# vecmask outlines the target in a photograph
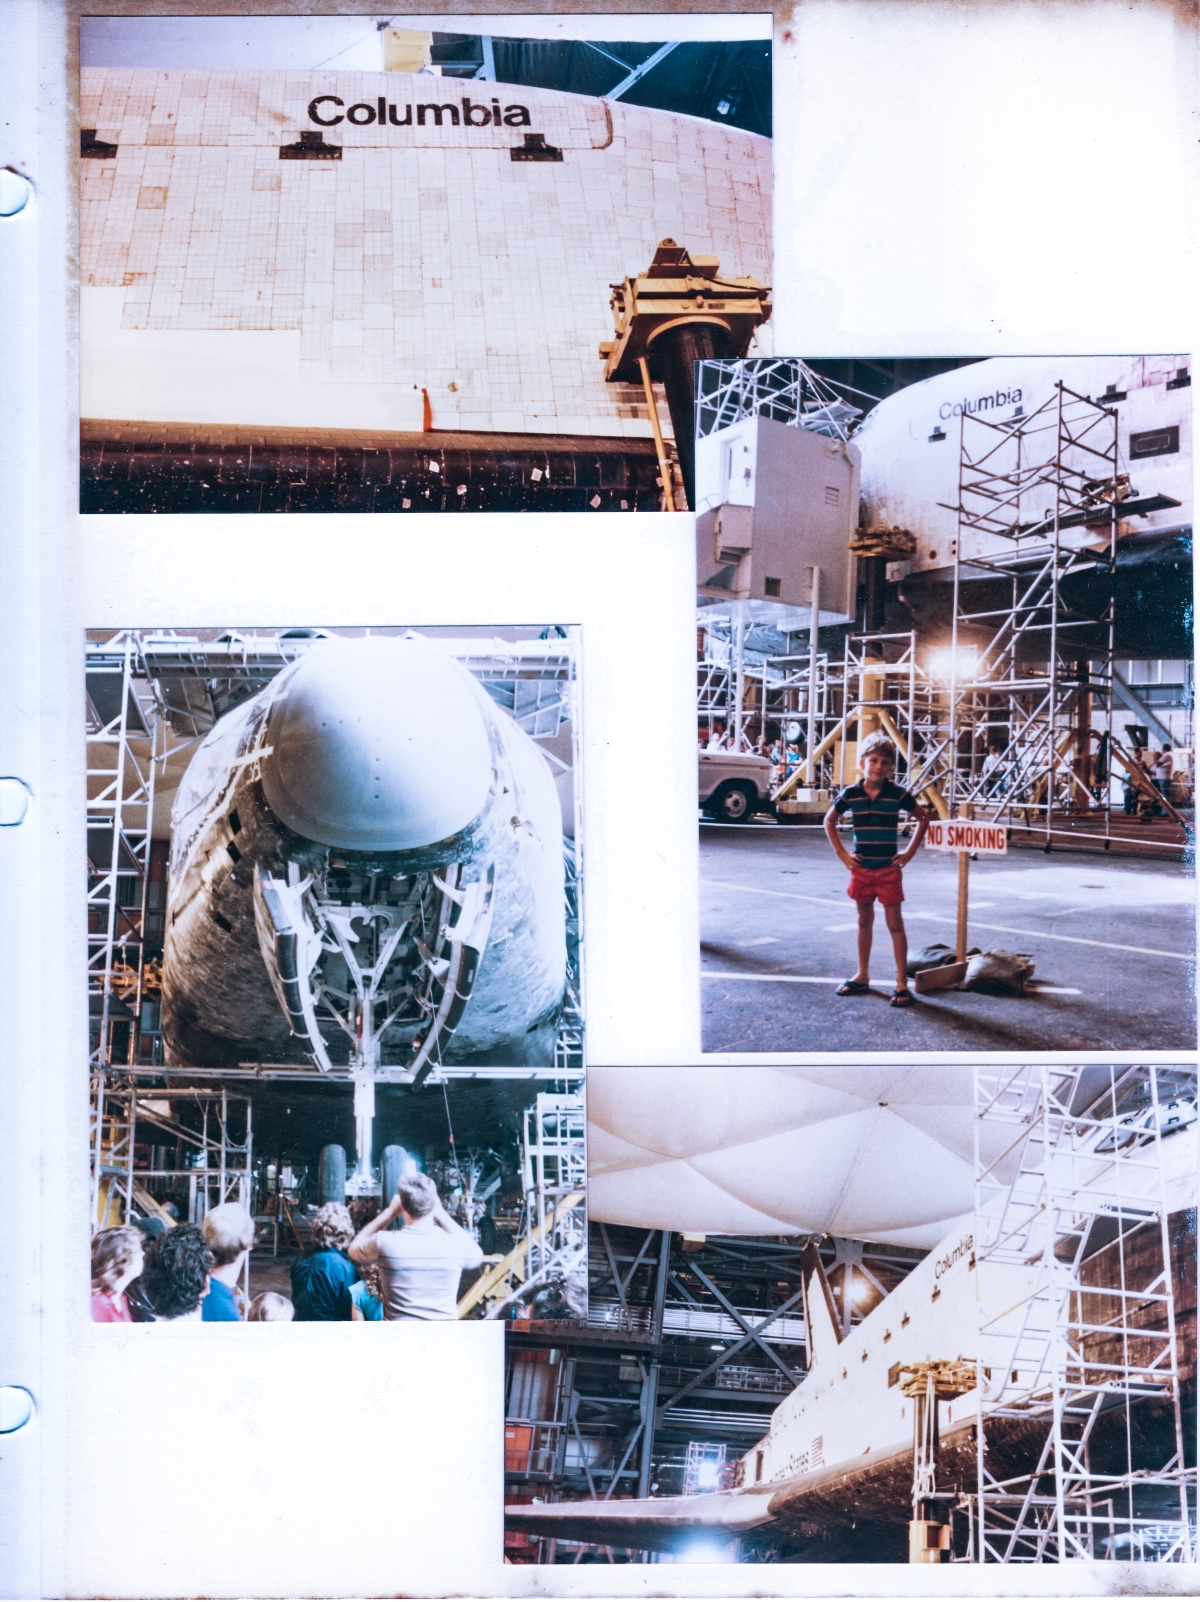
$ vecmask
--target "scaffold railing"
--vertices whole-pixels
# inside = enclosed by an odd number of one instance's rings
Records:
[[[137,1061],[137,1040],[144,981],[147,906],[154,807],[156,757],[160,733],[155,709],[149,698],[139,638],[127,632],[115,638],[104,663],[88,662],[86,746],[87,824],[89,871],[87,895],[89,1009],[94,1021],[90,1060],[94,1069],[112,1063],[117,1045],[114,1024],[122,1023],[121,1057],[127,1064]]]
[[[199,1223],[210,1209],[228,1200],[251,1206],[252,1170],[252,1109],[249,1097],[227,1087],[139,1090],[127,1074],[107,1074],[99,1069],[94,1078],[92,1093],[92,1216],[94,1228],[105,1228],[161,1213],[167,1200],[175,1201],[186,1221]],[[154,1164],[155,1148],[183,1157],[178,1165]],[[198,1114],[197,1125],[180,1118],[180,1105],[188,1105]],[[231,1132],[231,1114],[236,1110],[245,1134]],[[139,1163],[138,1149],[149,1154]]]
[[[1180,1390],[1180,1357],[1163,1145],[1173,1126],[1195,1120],[1195,1071],[1120,1066],[1040,1067],[976,1069],[976,1166],[974,1247],[980,1278],[977,1484],[959,1503],[970,1521],[975,1562],[1058,1563],[1135,1557],[1154,1561],[1195,1562],[1196,1469],[1186,1461]],[[998,1429],[1023,1434],[1028,1454],[1023,1468],[992,1460],[987,1436]],[[1009,1131],[1004,1158],[985,1164],[979,1154],[984,1129]],[[1024,1289],[1016,1305],[991,1287],[1016,1283],[1004,1270],[1019,1272]]]
[[[709,360],[696,363],[696,400],[697,438],[702,438],[755,416],[806,428],[846,441],[862,411],[844,400],[837,389],[800,359],[754,358],[738,360]]]
[[[540,1092],[524,1115],[523,1144],[523,1183],[531,1235],[527,1263],[527,1280],[547,1280],[553,1273],[568,1278],[586,1265],[587,1250],[586,1191],[586,1115],[583,1095]]]

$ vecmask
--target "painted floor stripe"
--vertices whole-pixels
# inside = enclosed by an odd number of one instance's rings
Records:
[[[742,980],[758,982],[806,983],[837,986],[843,982],[841,979],[777,974],[754,974],[701,971],[701,978],[707,980]]]
[[[1044,931],[1033,931],[969,919],[971,927],[1017,935],[1031,939],[1077,944],[1104,949],[1159,956],[1194,964],[1196,959],[1188,954],[1060,935]],[[748,893],[825,905],[845,906],[843,902],[789,892],[776,891],[721,881],[702,880],[701,883],[709,887],[724,888]],[[956,918],[928,913],[908,911],[906,917],[908,921],[933,921],[951,925],[956,924]]]
[[[737,980],[755,982],[778,982],[799,984],[806,983],[831,985],[835,986],[843,982],[835,978],[772,974],[721,973],[701,970],[701,978],[707,980]],[[1027,987],[1031,993],[1062,995],[1078,995],[1082,993],[1079,989],[1038,984],[1034,982]],[[874,993],[883,994],[884,988]]]

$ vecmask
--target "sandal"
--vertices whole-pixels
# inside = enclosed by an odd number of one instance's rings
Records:
[[[836,989],[835,994],[839,996],[851,996],[869,993],[870,989],[870,984],[852,979],[848,979]]]
[[[903,1008],[913,1005],[914,998],[910,990],[905,988],[894,990],[889,1003],[891,1007]]]

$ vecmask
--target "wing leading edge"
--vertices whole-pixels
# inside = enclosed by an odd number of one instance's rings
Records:
[[[507,1527],[541,1537],[644,1550],[672,1551],[687,1534],[708,1533],[730,1539],[770,1522],[772,1493],[731,1491],[662,1498],[510,1505],[504,1510]]]

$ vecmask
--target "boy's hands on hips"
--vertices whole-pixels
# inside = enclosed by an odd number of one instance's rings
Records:
[[[928,825],[936,815],[932,809],[922,807],[916,812],[917,826],[910,844],[902,853],[898,853],[894,861],[902,868],[911,860],[917,851],[927,831]]]

